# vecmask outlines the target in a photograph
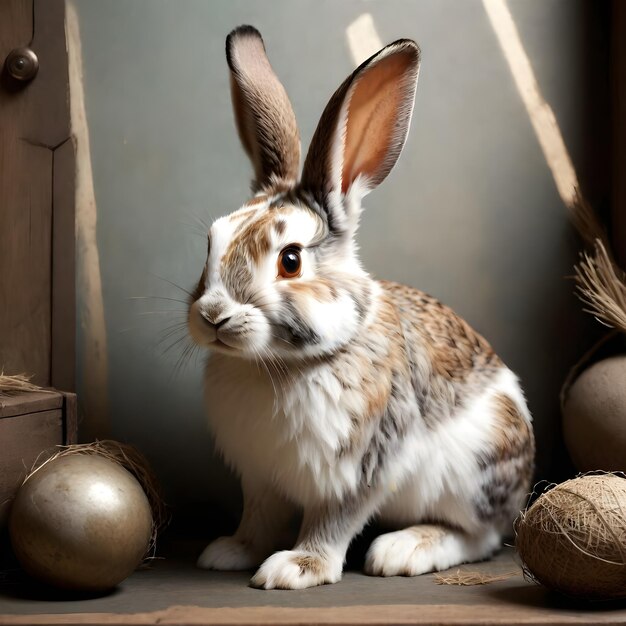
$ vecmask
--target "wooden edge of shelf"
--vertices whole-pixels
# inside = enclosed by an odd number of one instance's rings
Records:
[[[39,391],[25,392],[9,396],[0,396],[0,418],[12,417],[18,415],[26,413],[34,413],[63,407],[64,399],[63,394],[55,390],[51,390]]]
[[[436,605],[429,604],[401,605],[358,605],[352,606],[295,608],[270,606],[209,608],[196,606],[173,606],[163,610],[144,613],[76,613],[29,615],[0,615],[0,625],[8,626],[39,625],[90,624],[96,626],[153,624],[168,625],[178,624],[235,625],[269,624],[286,625],[335,625],[432,624],[453,626],[457,624],[506,625],[511,626],[537,624],[555,625],[560,624],[611,624],[624,623],[626,616],[625,612],[584,612],[566,609],[561,610],[547,607],[508,605],[495,602],[491,604],[466,605],[462,604]]]

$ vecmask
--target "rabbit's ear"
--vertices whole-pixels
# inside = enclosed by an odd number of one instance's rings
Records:
[[[404,145],[410,124],[419,69],[420,52],[416,42],[405,39],[390,44],[368,59],[349,76],[332,97],[323,113],[313,138],[304,166],[301,185],[304,190],[310,192],[329,214],[336,226],[340,226],[347,216],[333,215],[347,194],[354,194],[360,199],[385,179],[395,164]]]
[[[231,96],[237,128],[242,144],[254,167],[253,190],[257,191],[275,185],[292,185],[297,181],[300,156],[300,139],[293,109],[284,88],[275,74],[266,55],[264,44],[260,33],[251,26],[241,26],[231,32],[226,39],[226,55],[231,74]]]

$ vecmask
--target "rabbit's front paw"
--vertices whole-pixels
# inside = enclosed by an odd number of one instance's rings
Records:
[[[487,527],[472,535],[443,526],[424,524],[410,527],[402,530],[381,535],[372,543],[366,557],[365,570],[369,575],[386,576],[414,576],[433,571],[440,571],[467,562],[479,561],[489,557],[500,546],[501,538],[499,533],[491,527]]]
[[[441,562],[445,563],[447,555],[443,544],[448,532],[439,526],[421,525],[382,535],[375,539],[366,555],[365,572],[370,575],[379,576],[414,576],[435,570],[442,569]],[[456,562],[454,558],[456,554],[451,554],[452,560]],[[449,548],[454,551],[454,545]]]
[[[339,581],[342,573],[342,564],[341,559],[335,559],[331,557],[305,551],[294,550],[277,552],[268,558],[261,566],[250,582],[253,587],[268,589],[301,589]]]
[[[233,536],[228,537],[221,537],[215,540],[208,545],[197,560],[197,566],[202,569],[225,570],[247,570],[258,566],[262,559],[250,546]]]

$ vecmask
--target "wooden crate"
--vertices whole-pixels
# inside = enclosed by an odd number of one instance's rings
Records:
[[[49,392],[31,392],[9,397],[0,397],[0,530],[5,526],[11,500],[29,470],[43,451],[58,445],[77,443],[77,415],[75,394],[53,391]]]

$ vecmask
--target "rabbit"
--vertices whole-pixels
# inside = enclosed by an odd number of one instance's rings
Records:
[[[481,336],[444,304],[414,288],[372,278],[360,264],[355,239],[363,197],[384,180],[399,157],[410,126],[421,54],[414,41],[400,38],[366,60],[340,85],[323,112],[299,177],[300,141],[294,114],[285,90],[270,66],[260,32],[244,25],[228,34],[226,45],[235,121],[240,140],[254,167],[253,197],[239,209],[211,223],[206,264],[190,300],[187,323],[192,340],[211,351],[204,374],[205,400],[216,448],[241,479],[244,510],[236,533],[211,542],[198,558],[198,567],[221,570],[256,570],[250,585],[260,588],[299,589],[340,581],[349,542],[373,519],[389,531],[375,538],[365,557],[365,573],[380,576],[413,576],[487,558],[498,550],[527,494],[535,460],[532,421],[518,379]],[[284,544],[289,524],[299,513],[302,517],[297,541]]]

